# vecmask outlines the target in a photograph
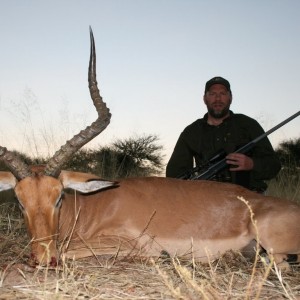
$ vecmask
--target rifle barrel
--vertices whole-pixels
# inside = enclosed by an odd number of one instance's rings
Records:
[[[300,115],[300,111],[299,111],[294,114],[288,118],[272,128],[259,136],[250,142],[235,151],[234,153],[245,153],[247,152],[254,147],[255,144],[267,136],[281,127],[295,118]],[[210,179],[220,171],[226,167],[226,158],[225,158],[212,165],[205,171],[200,174],[191,177],[192,180],[203,179],[208,180]]]
[[[281,127],[289,122],[295,118],[300,115],[300,111],[297,112],[285,120],[275,126],[267,131],[250,142],[242,147],[235,151],[235,153],[244,153],[248,151],[252,148],[251,145],[254,145],[261,140]]]

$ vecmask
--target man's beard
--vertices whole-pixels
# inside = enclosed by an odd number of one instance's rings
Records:
[[[219,111],[220,110],[216,111],[214,109],[210,108],[208,108],[208,112],[213,118],[217,119],[221,119],[226,116],[229,112],[229,107],[225,107],[224,109]]]

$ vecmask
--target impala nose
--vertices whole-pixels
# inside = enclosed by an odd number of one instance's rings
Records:
[[[49,266],[54,267],[58,265],[58,258],[57,260],[58,254],[56,248],[56,242],[52,240],[53,241],[47,242],[49,243],[41,242],[32,242],[32,246],[31,248],[32,252],[31,254],[30,263],[33,265]]]
[[[58,266],[58,261],[56,257],[55,256],[51,256],[50,260],[46,260],[44,256],[40,259],[38,259],[36,254],[35,253],[31,253],[30,258],[29,265],[32,266],[36,266],[38,265],[45,266],[49,265],[48,266],[54,267]]]

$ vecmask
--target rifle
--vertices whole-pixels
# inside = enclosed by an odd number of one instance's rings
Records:
[[[183,179],[200,180],[209,180],[213,178],[218,173],[227,167],[226,158],[225,159],[226,154],[224,150],[222,150],[215,155],[205,163],[195,167],[187,172],[186,172],[177,178]],[[235,153],[246,153],[252,149],[255,145],[257,143],[281,127],[295,118],[300,115],[300,111],[299,111],[288,118],[272,128],[259,136],[245,145],[233,152]],[[204,169],[204,171],[199,174],[194,174],[198,172]]]

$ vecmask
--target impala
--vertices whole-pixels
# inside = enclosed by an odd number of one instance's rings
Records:
[[[137,255],[142,257],[159,256],[163,250],[172,255],[186,255],[201,261],[212,259],[230,249],[241,249],[255,240],[269,253],[273,255],[276,263],[292,260],[297,262],[300,251],[300,208],[295,203],[277,198],[264,196],[235,185],[210,181],[194,181],[157,177],[121,179],[117,182],[103,180],[95,175],[62,170],[62,166],[68,161],[75,152],[104,130],[109,124],[111,115],[98,90],[96,78],[96,58],[93,34],[90,29],[91,50],[88,77],[90,94],[98,114],[96,121],[71,139],[57,151],[45,166],[29,166],[4,147],[0,146],[0,158],[11,172],[0,172],[0,191],[14,189],[25,219],[26,226],[31,239],[32,258],[35,263],[56,265],[61,255],[78,258],[87,256],[107,254],[124,256],[129,255]],[[66,188],[75,190],[74,194],[62,192]],[[239,200],[238,196],[243,197],[247,202]],[[255,222],[250,218],[253,211]]]

